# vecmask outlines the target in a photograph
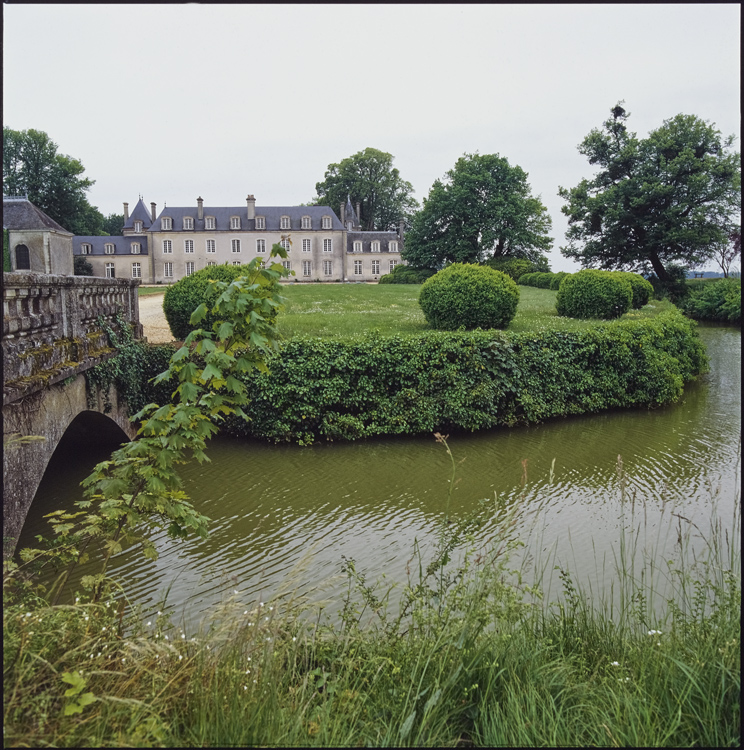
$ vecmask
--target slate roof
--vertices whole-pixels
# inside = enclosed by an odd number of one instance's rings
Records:
[[[360,226],[360,220],[351,202],[349,194],[347,196],[347,201],[345,207],[345,219],[353,222],[353,227]]]
[[[347,231],[347,252],[353,252],[353,245],[354,241],[362,241],[362,252],[371,252],[371,241],[380,241],[380,252],[388,252],[389,241],[398,241],[399,252],[403,245],[396,231]]]
[[[311,217],[311,230],[320,230],[322,216],[332,216],[331,230],[343,230],[343,226],[333,210],[326,206],[310,206],[272,207],[256,206],[255,215],[265,217],[265,229],[257,231],[302,231],[301,221],[303,216]],[[161,218],[172,217],[172,230],[165,230],[175,232],[186,231],[205,232],[205,221],[197,219],[197,206],[192,207],[167,207],[162,210],[154,223],[150,226],[150,231],[162,231]],[[255,231],[255,220],[247,220],[247,205],[239,207],[203,207],[204,217],[213,217],[215,221],[215,231],[230,231],[230,218],[237,215],[241,220],[241,231]],[[184,217],[192,217],[194,221],[194,230],[182,230],[182,221]],[[290,216],[290,230],[280,228],[281,216]]]
[[[9,230],[50,230],[70,235],[74,234],[64,228],[25,198],[7,197],[3,196],[3,228]]]
[[[145,205],[142,198],[140,198],[137,203],[134,209],[125,223],[123,228],[134,229],[134,221],[138,220],[143,222],[143,231],[146,231],[151,225],[152,221],[151,214]]]
[[[135,258],[139,255],[148,256],[148,238],[144,236],[73,236],[73,256],[82,255],[81,248],[82,243],[86,243],[91,245],[91,252],[82,257],[95,256],[105,256],[109,257],[120,256],[129,256]],[[108,243],[113,243],[115,247],[113,256],[105,253],[104,245]],[[135,242],[139,243],[141,248],[139,254],[131,254],[131,244]]]

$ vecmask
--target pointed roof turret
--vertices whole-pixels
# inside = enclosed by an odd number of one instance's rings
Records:
[[[129,217],[125,222],[124,229],[134,229],[134,221],[142,221],[143,231],[145,231],[152,225],[152,218],[150,212],[146,207],[141,197],[140,197],[134,209]]]
[[[352,228],[356,230],[361,228],[360,219],[355,210],[353,206],[349,195],[347,193],[347,201],[345,207],[345,217],[344,219],[345,223],[352,222]]]

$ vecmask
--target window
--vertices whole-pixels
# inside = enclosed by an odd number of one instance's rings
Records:
[[[183,229],[186,230],[193,230],[194,226],[193,223],[193,218],[191,217],[184,217],[183,220]]]
[[[283,267],[287,270],[291,270],[291,261],[287,260],[283,260],[282,263]]]
[[[161,226],[162,230],[171,230],[172,228],[172,219],[169,217],[163,217],[161,220]]]
[[[311,273],[311,262],[309,261],[303,261],[302,263],[303,275],[305,277],[310,277]]]
[[[373,260],[372,263],[372,274],[375,275],[379,275],[380,273],[380,261],[378,260]]]
[[[303,239],[302,242],[302,252],[311,252],[311,239]]]
[[[290,218],[287,216],[282,216],[280,219],[280,229],[290,229]]]
[[[286,250],[289,251],[291,248],[291,241],[287,238],[282,238],[280,242],[281,247]]]
[[[132,263],[132,278],[141,278],[141,264],[138,262],[134,262],[136,263]]]
[[[232,252],[235,253],[240,253],[241,251],[241,240],[239,239],[232,239],[231,244]]]
[[[241,227],[241,222],[240,217],[231,217],[230,222],[230,228],[234,230],[236,229],[240,229]]]
[[[206,240],[206,252],[210,254],[212,254],[216,253],[216,241],[213,239],[210,239]]]
[[[332,252],[332,239],[324,239],[323,242],[323,251],[326,252]]]
[[[134,232],[136,233],[140,233],[142,232],[143,224],[141,221],[135,221],[134,224]]]
[[[207,262],[207,266],[215,266],[217,265],[216,261],[210,261],[212,260],[208,261]]]
[[[256,252],[260,254],[266,254],[266,239],[256,239]]]
[[[371,252],[379,253],[380,251],[380,242],[378,241],[373,241],[371,244]]]
[[[186,262],[185,266],[186,268],[186,276],[189,276],[195,273],[195,263],[193,262]]]
[[[362,266],[362,261],[360,260],[355,260],[354,263],[354,274],[356,275],[360,275],[363,273]]]
[[[171,262],[168,262],[164,263],[164,277],[168,278],[172,278],[173,276],[173,263]]]
[[[303,216],[301,222],[301,228],[305,230],[308,230],[312,228],[311,225],[311,218],[308,216]]]
[[[398,260],[390,260],[389,263],[389,272],[391,272],[392,273],[395,268],[398,264]]]
[[[399,250],[397,241],[391,241],[390,240],[388,250],[389,248],[389,252],[392,252],[397,253]]]
[[[240,261],[233,261],[232,265],[234,266],[238,266],[242,265]]]
[[[163,240],[163,253],[166,254],[172,253],[172,241],[170,240]]]
[[[91,254],[91,245],[84,242],[81,246],[81,252],[84,256],[85,255]]]
[[[331,224],[332,221],[330,216],[323,216],[322,219],[321,225],[322,229],[331,229],[332,223]]]
[[[362,242],[360,241],[354,241],[353,246],[353,252],[356,253],[361,253],[362,251]]]
[[[115,278],[115,267],[114,263],[105,263],[105,272],[106,278]]]
[[[114,249],[114,244],[110,243],[105,243],[105,254],[114,254],[115,248]]]
[[[215,221],[214,217],[206,217],[205,222],[205,229],[210,230],[214,230],[215,228]]]
[[[131,248],[131,254],[140,254],[141,250],[141,246],[140,243],[131,243],[130,250]]]
[[[184,252],[187,253],[194,253],[194,241],[189,239],[184,241]]]
[[[328,260],[324,261],[324,274],[327,275],[332,275],[332,261]]]
[[[259,216],[258,215],[255,219],[255,227],[257,230],[260,229],[262,230],[265,229],[265,217]]]
[[[24,244],[20,244],[15,247],[16,261],[16,270],[31,270],[30,259],[30,252],[28,247]]]

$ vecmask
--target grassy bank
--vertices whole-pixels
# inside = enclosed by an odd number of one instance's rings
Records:
[[[6,746],[421,746],[738,746],[740,738],[740,588],[739,515],[703,529],[670,516],[666,520],[679,541],[671,560],[657,561],[658,552],[638,544],[634,529],[646,516],[637,498],[618,546],[615,599],[593,597],[565,570],[543,570],[534,589],[523,585],[524,569],[513,569],[518,540],[513,535],[515,514],[497,503],[492,508],[504,521],[486,545],[474,546],[465,519],[448,519],[435,550],[412,549],[408,582],[396,587],[383,580],[373,585],[347,560],[348,591],[339,620],[325,618],[322,605],[308,605],[289,577],[285,594],[265,602],[245,602],[231,594],[198,633],[184,632],[163,613],[142,619],[119,597],[96,604],[51,607],[29,590],[18,592],[18,574],[4,586],[4,741]],[[546,604],[540,595],[554,574],[563,590],[558,603]],[[667,592],[661,609],[651,604],[663,579]],[[693,556],[687,546],[702,534],[706,550]]]

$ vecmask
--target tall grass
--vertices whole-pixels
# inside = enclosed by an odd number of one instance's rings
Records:
[[[142,619],[121,595],[95,605],[82,599],[71,606],[51,607],[17,571],[6,576],[4,591],[5,745],[271,746],[524,746],[539,745],[734,746],[740,741],[740,523],[738,487],[733,519],[712,518],[704,529],[667,507],[665,529],[644,528],[644,500],[627,495],[619,463],[618,486],[628,517],[614,556],[615,589],[611,594],[590,591],[564,568],[553,572],[546,563],[530,575],[519,562],[519,502],[508,508],[496,498],[486,506],[501,520],[488,542],[477,544],[471,535],[473,520],[445,517],[437,544],[430,550],[413,545],[406,582],[369,582],[351,559],[344,562],[347,590],[337,618],[328,617],[322,591],[296,594],[300,571],[289,577],[284,590],[271,601],[247,603],[232,593],[196,633],[172,623],[164,606],[157,617]],[[559,585],[562,594],[551,603],[541,595],[551,585]]]

